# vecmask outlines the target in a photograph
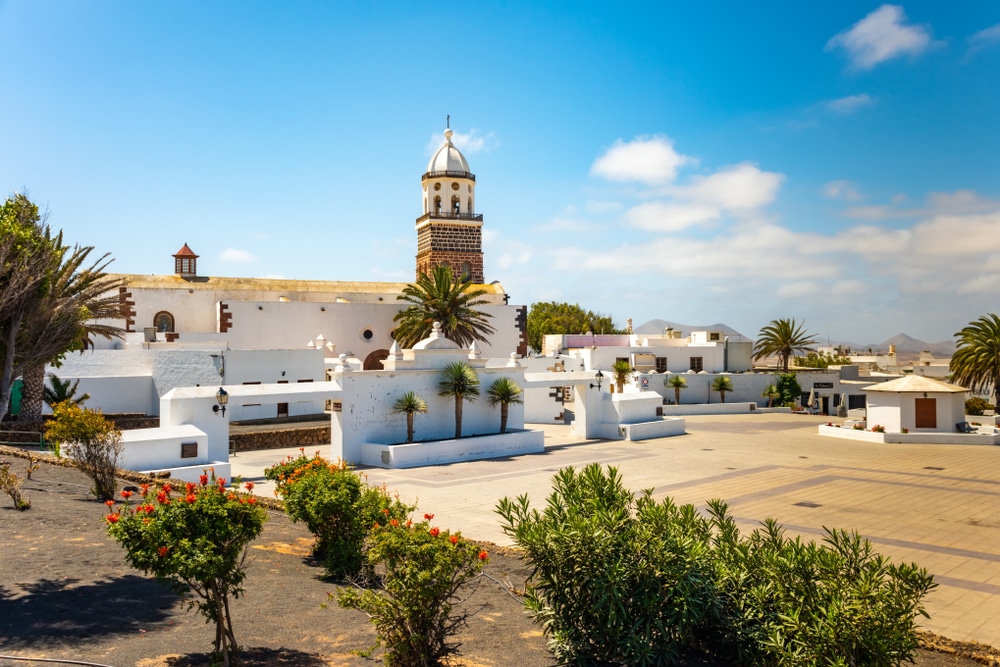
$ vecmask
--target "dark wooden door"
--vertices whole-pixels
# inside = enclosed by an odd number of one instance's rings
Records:
[[[936,398],[917,398],[915,401],[915,428],[936,428]]]

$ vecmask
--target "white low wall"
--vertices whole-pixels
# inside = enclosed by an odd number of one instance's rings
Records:
[[[819,435],[835,437],[851,440],[895,444],[946,444],[969,445],[1000,445],[1000,435],[993,427],[984,427],[981,432],[972,434],[950,433],[939,432],[935,433],[881,433],[820,425],[818,429]]]
[[[174,481],[192,482],[197,484],[201,475],[205,474],[210,467],[213,471],[217,478],[225,478],[228,484],[231,479],[231,465],[226,462],[212,462],[204,465],[185,466],[170,468],[158,468],[139,472],[146,474],[161,473],[167,471],[171,472],[169,480]]]
[[[362,464],[376,467],[393,468],[407,468],[534,453],[544,452],[544,433],[539,430],[518,430],[507,433],[418,443],[390,445],[375,443],[363,443],[360,448]]]
[[[598,428],[599,437],[609,440],[618,440],[637,441],[646,439],[684,435],[686,431],[685,419],[681,418],[665,418],[652,421],[628,424],[602,423]]]
[[[754,413],[759,412],[757,407],[758,403],[747,402],[734,403],[696,404],[662,405],[662,412],[663,416],[740,414]]]

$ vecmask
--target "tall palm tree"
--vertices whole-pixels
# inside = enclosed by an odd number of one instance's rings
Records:
[[[401,347],[409,348],[430,335],[434,321],[440,322],[443,335],[463,347],[468,347],[475,340],[486,342],[495,331],[488,321],[493,315],[480,311],[476,307],[488,304],[487,300],[480,298],[486,294],[486,290],[472,288],[467,284],[454,280],[450,267],[436,266],[430,274],[420,274],[415,284],[409,284],[397,298],[412,304],[394,316],[394,322],[399,322],[395,332],[395,338]]]
[[[614,383],[616,384],[618,393],[622,393],[625,384],[629,379],[632,372],[632,368],[628,362],[624,360],[619,360],[614,363],[612,370]]]
[[[781,367],[784,372],[788,372],[789,358],[797,352],[806,353],[816,351],[810,346],[815,345],[814,334],[806,334],[803,329],[804,325],[797,325],[794,318],[773,320],[760,330],[758,338],[753,347],[753,361],[776,355],[781,358]]]
[[[124,330],[107,322],[120,316],[120,305],[117,288],[121,285],[121,278],[109,276],[104,272],[112,260],[105,254],[87,267],[86,263],[94,247],[76,246],[71,249],[62,247],[63,259],[52,271],[44,304],[23,321],[19,335],[19,351],[17,361],[24,384],[19,420],[36,421],[41,419],[46,365],[62,358],[67,352],[84,349],[91,344],[94,335],[108,338],[124,336]]]
[[[722,403],[725,403],[725,393],[733,391],[733,384],[729,377],[721,375],[712,382],[712,390],[720,392],[720,398]]]
[[[428,408],[427,403],[418,395],[412,391],[408,391],[397,398],[393,405],[392,412],[396,414],[406,413],[407,422],[407,443],[412,443],[414,438],[414,416],[416,412],[427,414]]]
[[[454,398],[455,402],[455,438],[461,438],[462,426],[462,414],[463,402],[466,400],[473,404],[479,395],[479,378],[474,369],[467,362],[453,362],[444,368],[441,373],[441,378],[439,382],[439,395]]]
[[[951,378],[952,382],[966,387],[974,392],[993,395],[995,404],[1000,404],[1000,316],[990,313],[971,323],[955,334],[957,341],[957,346],[950,363]]]
[[[501,377],[494,381],[488,389],[487,393],[490,406],[500,405],[501,416],[500,431],[501,434],[506,433],[509,404],[523,404],[522,388],[514,381],[507,377]]]
[[[673,388],[675,393],[675,404],[680,405],[680,391],[688,386],[685,378],[680,375],[673,374],[665,381],[664,385]]]
[[[779,392],[776,386],[772,384],[768,384],[763,390],[761,396],[768,399],[768,408],[773,407],[773,401],[776,399],[781,397],[781,392]]]

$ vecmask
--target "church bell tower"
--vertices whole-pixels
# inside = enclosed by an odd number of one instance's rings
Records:
[[[431,271],[435,266],[444,265],[450,267],[456,281],[484,284],[482,242],[483,215],[475,213],[475,175],[471,173],[466,159],[451,141],[453,134],[449,127],[444,132],[445,141],[432,157],[422,178],[423,202],[423,214],[416,219],[417,241],[416,270],[417,276]]]

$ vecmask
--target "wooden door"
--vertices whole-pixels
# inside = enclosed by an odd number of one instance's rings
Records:
[[[936,428],[936,398],[915,398],[915,428]]]

